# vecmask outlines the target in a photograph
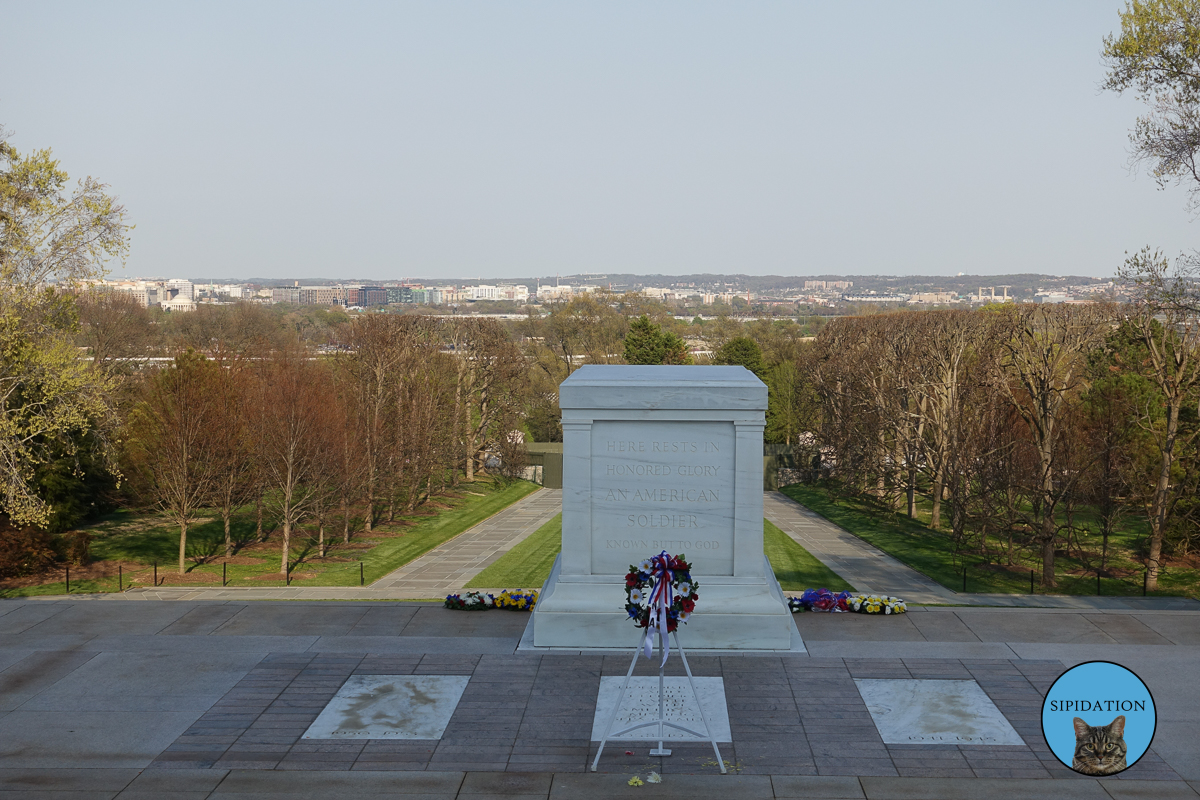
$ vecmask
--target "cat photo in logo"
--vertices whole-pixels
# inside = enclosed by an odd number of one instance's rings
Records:
[[[1076,747],[1072,767],[1075,771],[1088,775],[1108,775],[1115,774],[1127,768],[1126,758],[1127,748],[1124,738],[1125,715],[1118,715],[1109,725],[1091,726],[1078,716],[1073,719],[1076,741]]]
[[[1042,730],[1048,746],[1059,761],[1077,773],[1099,777],[1117,775],[1135,764],[1150,747],[1156,727],[1156,715],[1153,699],[1148,689],[1138,676],[1124,666],[1106,661],[1094,661],[1077,665],[1059,676],[1046,694],[1042,710]]]

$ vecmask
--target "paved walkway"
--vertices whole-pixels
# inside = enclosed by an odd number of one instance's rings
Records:
[[[120,594],[97,595],[96,598],[150,600],[369,600],[436,599],[461,590],[465,583],[547,522],[561,511],[561,490],[540,489],[474,526],[463,533],[365,587],[307,587],[303,586],[238,588],[218,587],[178,587],[140,588]],[[498,588],[531,588],[527,587],[493,587]]]
[[[373,583],[372,588],[384,591],[391,591],[402,597],[421,598],[436,598],[459,590],[478,573],[562,511],[562,490],[543,488],[524,498],[453,539]],[[494,587],[499,588],[535,588],[531,587]]]
[[[962,603],[961,595],[944,587],[788,497],[778,492],[767,492],[764,496],[764,516],[859,591],[900,596],[910,603]]]
[[[1200,652],[1200,612],[1083,612],[1027,609],[920,608],[900,617],[805,613],[794,618],[810,652],[780,656],[698,656],[689,660],[696,675],[722,678],[732,737],[721,749],[732,774],[721,777],[707,744],[674,742],[670,758],[650,757],[646,742],[606,747],[598,775],[585,772],[598,744],[589,737],[601,677],[624,675],[629,655],[515,653],[527,615],[511,612],[454,613],[433,604],[196,602],[100,604],[65,600],[0,600],[0,796],[38,800],[57,798],[316,798],[400,796],[437,800],[495,797],[588,800],[616,797],[770,800],[799,797],[874,800],[1038,798],[1048,800],[1200,797],[1200,685],[1192,677]],[[1044,691],[1066,667],[1099,658],[1127,664],[1145,680],[1158,704],[1155,744],[1138,764],[1115,778],[1084,778],[1068,771],[1050,756],[1037,719]],[[302,733],[350,675],[468,675],[467,687],[441,739],[305,741]],[[1024,740],[1022,745],[885,744],[855,683],[864,678],[974,681]],[[662,785],[626,786],[632,774],[646,778],[651,769],[663,776]],[[642,659],[637,674],[652,674],[656,665]]]

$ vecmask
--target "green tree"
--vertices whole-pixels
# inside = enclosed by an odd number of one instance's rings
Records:
[[[646,314],[631,322],[624,341],[625,361],[630,364],[645,365],[671,365],[692,364],[693,360],[686,344],[677,334],[663,330],[661,325],[651,321]]]
[[[116,383],[105,371],[79,357],[74,340],[79,325],[73,295],[64,291],[101,274],[108,258],[125,256],[128,245],[124,211],[106,192],[107,187],[90,177],[80,182],[74,192],[66,189],[68,177],[46,149],[24,157],[8,144],[4,131],[0,128],[0,508],[16,525],[49,524],[53,510],[38,490],[35,479],[38,467],[56,458],[66,458],[78,466],[79,442],[89,441],[97,464],[111,464],[110,432],[114,421],[110,400]]]
[[[1192,183],[1190,193],[1194,208],[1200,203],[1200,172],[1195,155],[1200,147],[1200,0],[1131,0],[1120,14],[1121,33],[1105,37],[1102,53],[1109,71],[1103,87],[1120,93],[1132,89],[1151,109],[1138,119],[1130,135],[1133,162],[1150,163],[1152,172],[1161,187],[1170,182]]]
[[[766,370],[762,351],[755,339],[745,336],[738,336],[729,340],[714,353],[713,363],[721,365],[740,365],[751,371],[760,379],[764,377]]]

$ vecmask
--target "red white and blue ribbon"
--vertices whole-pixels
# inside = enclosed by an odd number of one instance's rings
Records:
[[[668,610],[674,602],[673,589],[674,574],[670,567],[671,558],[665,550],[658,555],[650,559],[651,565],[649,572],[654,582],[649,598],[649,622],[643,646],[643,653],[646,658],[651,658],[653,647],[653,640],[656,630],[660,638],[662,654],[662,664],[665,665],[669,651]]]

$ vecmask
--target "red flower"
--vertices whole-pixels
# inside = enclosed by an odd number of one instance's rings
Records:
[[[626,582],[627,588],[632,588],[638,586],[638,581],[634,578],[627,577],[627,581]]]
[[[695,602],[690,598],[685,598],[682,602],[682,610],[689,613],[693,611],[695,606]]]

